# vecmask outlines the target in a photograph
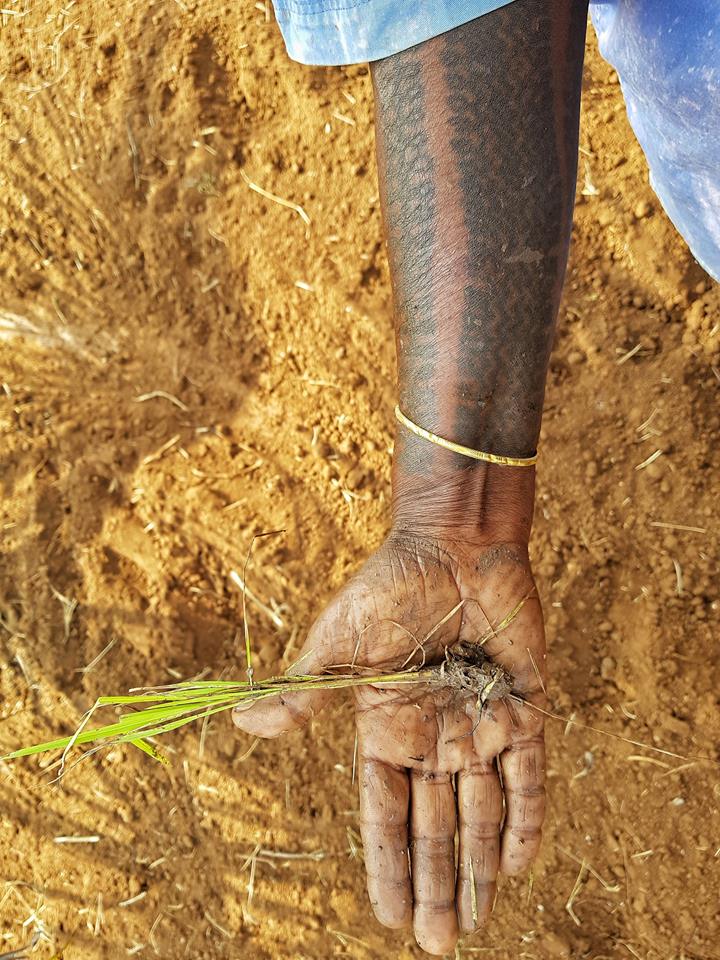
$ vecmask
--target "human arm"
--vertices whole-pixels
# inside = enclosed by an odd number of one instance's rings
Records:
[[[575,180],[579,102],[586,5],[568,0],[517,0],[509,6],[371,66],[375,92],[378,165],[394,296],[400,406],[412,420],[439,435],[473,448],[524,458],[536,450],[547,366],[567,256]],[[530,707],[493,706],[478,715],[477,703],[430,690],[399,698],[397,692],[364,687],[356,693],[362,829],[370,897],[380,922],[399,928],[413,918],[418,943],[433,954],[451,950],[460,928],[473,930],[492,910],[497,872],[518,873],[537,852],[544,806],[542,717]],[[457,640],[476,641],[492,631],[484,649],[513,674],[518,693],[541,704],[544,667],[542,616],[526,554],[533,511],[534,469],[472,462],[398,427],[393,468],[393,519],[388,539],[314,623],[301,656],[302,673],[317,672],[346,663],[392,670],[414,657],[437,662]],[[326,695],[318,692],[256,707],[237,716],[238,725],[252,734],[276,735],[303,723],[321,707]],[[457,875],[454,856],[455,826],[461,831]],[[520,602],[521,609],[504,630],[497,629]]]

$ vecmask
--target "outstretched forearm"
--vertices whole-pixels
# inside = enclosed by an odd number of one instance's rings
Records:
[[[536,451],[548,362],[567,258],[575,186],[580,91],[587,4],[581,0],[516,0],[508,6],[411,49],[373,64],[379,173],[394,294],[401,409],[417,423],[436,434],[469,447],[514,457],[527,457]],[[532,499],[532,469],[507,467],[492,468],[441,449],[400,427],[396,446],[394,482],[400,515],[426,500],[437,515],[436,495],[440,490],[449,514],[471,510],[474,501],[485,515],[490,488],[501,502],[519,484],[520,500]]]

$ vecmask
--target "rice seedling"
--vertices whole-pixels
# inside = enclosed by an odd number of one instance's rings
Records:
[[[207,680],[195,679],[162,686],[140,688],[125,695],[100,697],[84,717],[74,734],[15,750],[1,759],[13,760],[55,750],[62,750],[61,773],[68,753],[73,747],[89,744],[96,748],[112,744],[129,743],[160,762],[169,762],[150,740],[196,721],[203,721],[214,714],[279,695],[319,689],[340,690],[365,685],[396,687],[421,683],[454,688],[476,696],[479,706],[510,694],[513,679],[499,666],[486,657],[480,646],[472,651],[466,643],[447,651],[444,662],[434,667],[412,667],[395,672],[362,674],[358,672],[317,675],[280,676],[258,681]],[[128,709],[117,721],[89,729],[89,723],[95,712],[104,707]]]
[[[718,762],[712,756],[689,757],[586,724],[571,717],[562,716],[528,700],[515,690],[513,676],[484,653],[484,643],[492,636],[496,636],[511,624],[526,601],[526,596],[487,634],[474,643],[460,642],[446,649],[443,662],[426,666],[424,646],[420,643],[415,652],[423,655],[419,665],[410,665],[411,656],[396,671],[376,672],[351,664],[338,667],[320,675],[288,674],[263,680],[254,680],[249,633],[245,637],[248,671],[246,681],[192,679],[171,684],[136,688],[126,695],[100,697],[85,715],[73,735],[19,748],[1,758],[6,761],[61,750],[58,777],[63,775],[68,754],[76,746],[91,745],[80,759],[88,757],[105,746],[128,743],[167,766],[169,761],[152,740],[198,720],[206,724],[211,716],[272,697],[314,690],[340,690],[372,685],[377,687],[392,688],[422,684],[431,689],[448,689],[475,700],[479,720],[487,704],[502,700],[514,702],[567,725],[579,727],[667,757],[683,760]],[[115,722],[96,727],[88,727],[95,712],[105,707],[126,709]],[[528,651],[544,693],[545,688],[536,663]],[[442,624],[458,610],[456,606],[438,625]]]

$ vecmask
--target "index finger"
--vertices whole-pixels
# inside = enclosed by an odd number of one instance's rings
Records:
[[[412,917],[412,896],[410,882],[408,850],[408,829],[409,783],[406,771],[372,759],[361,758],[359,765],[360,822],[369,897],[377,919],[385,926],[396,929],[408,925]]]

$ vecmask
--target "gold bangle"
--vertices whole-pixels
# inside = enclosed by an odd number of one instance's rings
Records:
[[[534,465],[539,457],[537,453],[529,457],[523,458],[516,458],[479,451],[447,440],[419,426],[412,421],[403,413],[398,404],[395,408],[395,415],[398,421],[417,436],[459,454],[478,460],[500,465],[522,467],[529,467]]]

